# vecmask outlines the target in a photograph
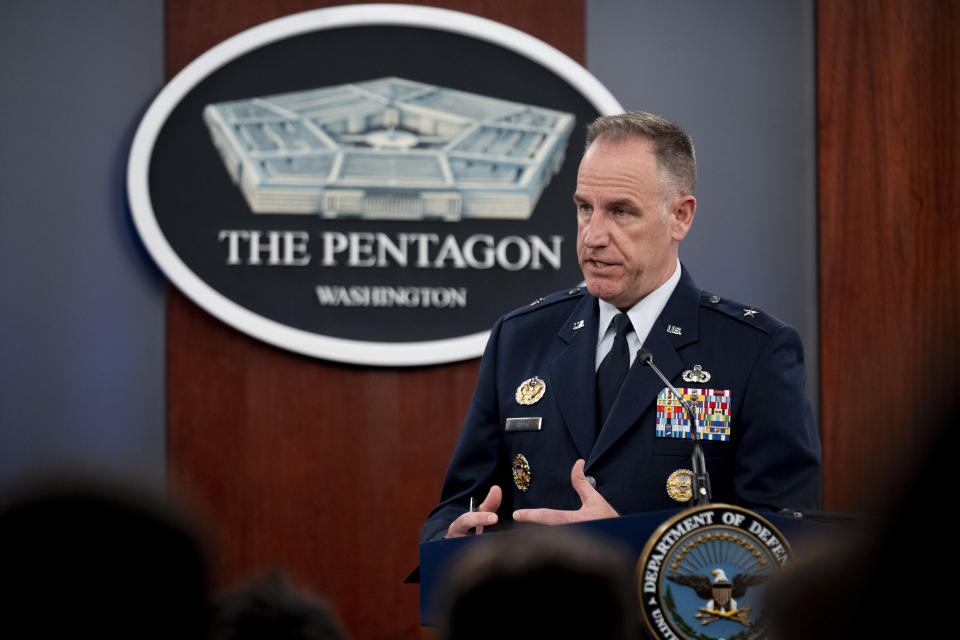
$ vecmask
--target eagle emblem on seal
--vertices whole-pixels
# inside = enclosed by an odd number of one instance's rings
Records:
[[[670,574],[666,577],[675,583],[693,588],[699,597],[707,600],[694,617],[701,620],[702,626],[723,619],[736,621],[747,627],[752,626],[748,616],[752,607],[748,604],[739,609],[737,600],[745,595],[748,588],[766,581],[768,576],[763,574],[743,573],[736,574],[731,582],[722,568],[716,568],[711,572],[713,579],[706,575],[698,574]]]

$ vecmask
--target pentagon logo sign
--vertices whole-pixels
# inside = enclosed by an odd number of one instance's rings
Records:
[[[777,576],[792,559],[792,552],[784,536],[769,522],[749,510],[726,504],[713,504],[684,511],[669,519],[653,534],[643,550],[637,565],[638,592],[646,625],[654,636],[661,639],[738,640],[766,637],[762,597],[764,583]]]
[[[529,219],[540,194],[563,163],[565,147],[574,123],[573,115],[395,78],[382,79],[283,95],[212,105],[203,110],[205,119],[233,181],[241,186],[250,208],[256,213],[302,213],[334,218],[354,215],[362,219],[420,220],[432,217],[455,221],[465,217]]]
[[[496,317],[549,291],[568,288],[582,280],[575,252],[576,219],[571,200],[587,122],[598,116],[622,111],[614,97],[581,66],[537,39],[499,23],[450,10],[384,4],[345,6],[306,12],[265,23],[226,40],[192,62],[163,89],[148,110],[135,135],[128,168],[128,191],[134,223],[149,252],[171,281],[198,305],[233,327],[282,348],[325,359],[367,365],[402,366],[441,363],[479,356]]]

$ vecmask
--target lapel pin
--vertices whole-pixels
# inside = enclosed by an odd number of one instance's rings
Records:
[[[679,327],[675,325],[670,324],[667,328],[667,332],[671,334],[678,335],[682,335],[682,329]]]
[[[517,489],[522,492],[526,492],[529,488],[531,480],[531,471],[529,463],[523,454],[518,454],[514,457],[512,472],[514,482]]]
[[[682,373],[682,378],[685,382],[698,383],[706,383],[711,379],[711,375],[708,371],[704,371],[701,365],[697,364],[693,368],[692,370],[687,370]]]
[[[584,320],[577,320],[573,325],[573,330],[578,330],[584,327]]]
[[[546,388],[546,382],[535,375],[534,377],[524,381],[517,389],[515,396],[516,401],[521,405],[532,405],[538,402],[544,396]]]
[[[691,499],[693,494],[692,487],[693,475],[691,471],[686,469],[678,469],[669,476],[665,486],[669,497],[678,502],[687,502]]]

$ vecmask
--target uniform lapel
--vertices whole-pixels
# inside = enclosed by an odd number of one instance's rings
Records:
[[[642,347],[654,355],[653,362],[672,383],[683,368],[683,363],[676,349],[697,340],[698,329],[699,291],[684,268],[681,278],[663,311],[654,324]],[[590,453],[586,466],[587,470],[601,456],[627,431],[637,423],[642,415],[654,405],[657,395],[664,386],[652,369],[635,362],[631,366],[620,393],[611,410],[608,418]],[[669,326],[679,327],[681,335],[666,332]]]
[[[584,295],[557,334],[567,345],[550,364],[551,379],[557,390],[555,396],[562,418],[581,457],[586,458],[593,446],[595,437],[594,414],[595,390],[594,373],[597,336],[598,310],[596,299],[589,295]]]

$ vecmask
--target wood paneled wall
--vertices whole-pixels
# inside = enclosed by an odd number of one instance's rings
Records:
[[[285,567],[298,583],[331,599],[354,638],[419,638],[418,587],[400,583],[418,563],[418,531],[434,503],[476,380],[478,360],[412,369],[354,367],[301,357],[261,343],[220,323],[171,287],[167,303],[168,468],[172,489],[208,516],[219,552],[219,585],[231,587],[272,566]],[[166,57],[168,78],[213,45],[242,30],[282,15],[339,3],[284,0],[240,2],[221,0],[166,0]],[[525,0],[521,2],[459,0],[421,3],[482,15],[528,32],[583,63],[584,49],[584,8],[582,0]]]
[[[821,395],[826,509],[858,511],[872,505],[878,493],[899,480],[935,425],[928,424],[924,404],[957,402],[949,393],[959,355],[960,309],[960,99],[960,3],[954,0],[840,2],[821,0],[818,4],[819,181]]]

